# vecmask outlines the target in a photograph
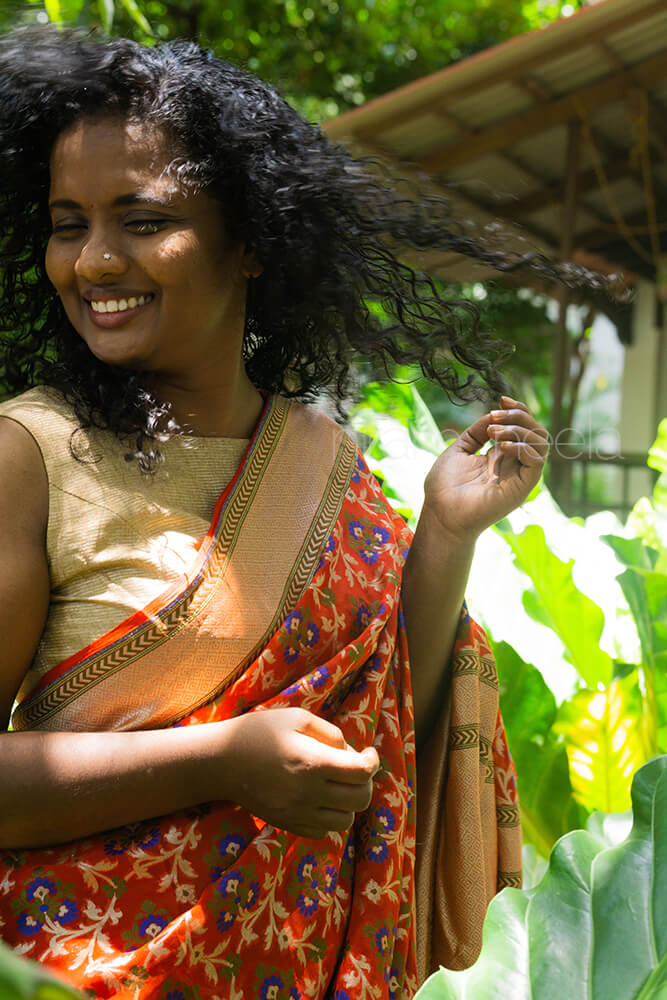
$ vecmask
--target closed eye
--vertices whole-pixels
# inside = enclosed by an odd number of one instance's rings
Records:
[[[129,220],[125,223],[127,227],[137,234],[153,234],[158,232],[166,226],[170,220],[162,219],[150,218],[148,219],[135,219]]]

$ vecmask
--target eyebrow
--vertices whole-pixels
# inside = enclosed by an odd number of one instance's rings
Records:
[[[112,203],[112,207],[119,207],[130,206],[138,204],[145,205],[158,209],[173,208],[173,203],[147,194],[134,193],[117,196]],[[70,199],[55,199],[49,203],[49,208],[53,209],[57,208],[71,210],[80,210],[82,207],[80,203]]]

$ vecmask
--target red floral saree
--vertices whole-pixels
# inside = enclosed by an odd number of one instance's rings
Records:
[[[401,571],[411,536],[389,506],[352,442],[335,424],[308,408],[270,398],[237,475],[221,496],[185,588],[171,592],[49,672],[14,713],[14,728],[111,729],[207,724],[245,712],[297,705],[333,721],[355,749],[374,743],[381,760],[371,805],[349,832],[312,842],[269,826],[231,802],[216,802],[50,849],[17,850],[0,854],[0,934],[20,952],[59,970],[91,996],[149,1000],[371,1000],[413,997],[420,977],[443,963],[459,967],[477,957],[485,905],[499,886],[518,882],[519,834],[514,776],[498,711],[496,670],[480,629],[463,614],[453,660],[449,700],[420,760],[419,807],[407,648],[399,603]]]

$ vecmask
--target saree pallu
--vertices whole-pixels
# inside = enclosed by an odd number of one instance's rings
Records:
[[[486,905],[497,888],[519,880],[520,839],[514,775],[498,710],[496,671],[482,632],[463,612],[455,646],[448,700],[420,758],[419,810],[408,653],[400,606],[401,570],[411,538],[403,520],[391,510],[353,443],[332,421],[309,409],[273,396],[268,403],[235,478],[222,494],[185,586],[163,597],[48,673],[14,713],[14,727],[73,730],[149,728],[204,724],[246,713],[298,705],[335,723],[355,750],[374,744],[381,760],[370,805],[350,831],[311,841],[274,828],[230,802],[215,802],[49,849],[5,851],[0,855],[0,935],[19,951],[60,971],[91,996],[147,1000],[395,1000],[413,997],[420,978],[441,963],[459,967],[476,959]],[[416,879],[415,852],[422,854]]]

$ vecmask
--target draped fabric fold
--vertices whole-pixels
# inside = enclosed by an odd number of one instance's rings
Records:
[[[496,887],[518,878],[520,843],[514,776],[498,711],[496,670],[480,629],[463,613],[456,643],[448,703],[425,748],[417,781],[408,655],[400,605],[401,569],[411,540],[406,526],[388,505],[353,444],[336,425],[305,407],[271,399],[236,477],[221,497],[186,583],[49,672],[17,708],[15,728],[85,730],[200,725],[246,713],[298,705],[337,724],[352,747],[376,746],[381,760],[370,807],[348,832],[313,842],[273,828],[232,802],[216,802],[53,848],[9,851],[0,853],[0,935],[22,953],[58,969],[92,996],[148,1000],[306,1000],[395,1000],[413,997],[420,977],[443,963],[469,964],[479,951],[484,910]]]

